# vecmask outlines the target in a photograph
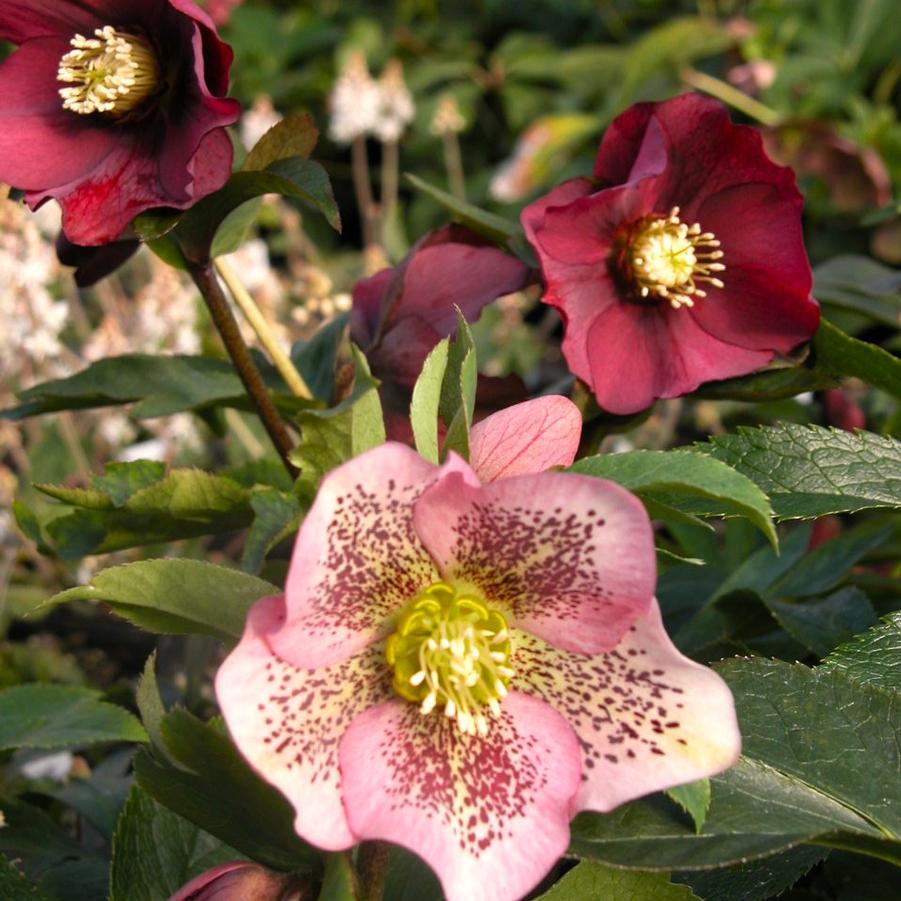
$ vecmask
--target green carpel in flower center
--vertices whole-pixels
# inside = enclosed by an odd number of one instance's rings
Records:
[[[444,582],[435,582],[416,596],[401,612],[394,631],[386,641],[386,659],[394,670],[394,688],[401,697],[420,705],[421,712],[425,715],[442,708],[445,715],[454,720],[463,733],[485,735],[488,731],[488,715],[497,716],[513,671],[510,667],[510,637],[506,621],[500,613],[488,606],[474,590]]]
[[[57,79],[72,86],[59,89],[64,108],[81,115],[100,113],[115,119],[121,118],[134,110],[158,90],[160,83],[160,69],[150,45],[141,37],[118,31],[111,26],[96,29],[91,39],[77,33],[70,41],[72,49],[60,58]]]
[[[628,278],[632,283],[638,297],[643,300],[665,299],[674,308],[694,306],[694,298],[705,298],[706,292],[699,287],[699,282],[721,289],[725,284],[714,274],[725,270],[720,243],[711,232],[702,232],[699,224],[688,225],[679,220],[679,207],[674,207],[668,217],[652,216],[645,219],[632,233],[625,259]]]

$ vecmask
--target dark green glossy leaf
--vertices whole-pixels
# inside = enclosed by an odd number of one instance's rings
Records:
[[[877,626],[837,648],[823,663],[823,667],[840,671],[850,678],[878,688],[894,692],[901,692],[901,611],[885,616]]]
[[[857,377],[897,398],[901,397],[901,360],[876,345],[856,339],[844,333],[823,318],[813,340],[814,366],[833,375],[845,377],[850,376]]]
[[[613,868],[585,860],[566,873],[551,889],[539,896],[538,901],[616,901],[637,901],[643,899],[658,901],[699,901],[688,886],[672,884],[667,874],[649,872],[645,873]]]
[[[297,529],[301,512],[300,503],[295,495],[264,486],[254,490],[251,496],[251,503],[254,513],[254,518],[245,543],[241,559],[241,566],[246,572],[258,573],[268,553],[277,543]]]

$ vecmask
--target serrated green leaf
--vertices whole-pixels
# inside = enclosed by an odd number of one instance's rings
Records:
[[[251,496],[251,505],[255,514],[253,522],[247,536],[241,558],[241,566],[244,571],[254,574],[258,573],[269,551],[282,539],[297,529],[301,513],[300,504],[295,495],[266,486],[262,486],[254,490]]]
[[[429,196],[450,213],[452,218],[466,226],[476,233],[494,242],[501,244],[522,233],[520,225],[516,222],[508,220],[461,200],[411,174],[407,173],[405,177],[414,188]]]
[[[98,573],[90,584],[62,592],[47,600],[45,608],[74,600],[94,600],[106,603],[120,616],[147,630],[169,634],[207,634],[230,645],[238,641],[242,633],[247,612],[253,602],[264,596],[278,593],[276,586],[240,571],[190,559],[162,559],[142,561],[106,569]]]
[[[165,745],[162,739],[161,724],[166,711],[161,698],[156,678],[156,650],[147,659],[136,689],[136,703],[145,729],[155,750],[164,754]]]
[[[871,602],[864,592],[851,585],[821,598],[808,598],[800,601],[782,600],[764,597],[764,602],[785,630],[819,657],[823,657],[843,642],[864,631],[876,622],[876,615]]]
[[[113,495],[106,493],[106,482],[94,483],[105,490],[84,490],[55,485],[37,485],[38,491],[77,508],[63,515],[54,515],[43,528],[58,555],[68,559],[130,547],[234,530],[249,525],[253,516],[250,492],[230,479],[197,469],[175,469],[163,478],[144,485],[122,483],[122,478],[129,478],[119,471],[120,481],[112,484]]]
[[[147,460],[137,460],[125,463],[111,462],[105,464],[103,476],[92,475],[91,481],[95,489],[107,496],[115,507],[121,507],[135,492],[164,478],[166,467],[162,462]]]
[[[295,343],[291,350],[291,359],[300,372],[315,397],[327,405],[331,403],[335,386],[335,374],[338,351],[347,326],[348,314],[343,314],[334,318],[321,327],[308,341]]]
[[[701,831],[705,822],[710,803],[711,792],[709,779],[702,779],[693,782],[671,788],[666,791],[667,796],[682,808],[692,818],[697,832]]]
[[[660,451],[642,450],[584,458],[576,462],[569,471],[606,478],[619,483],[640,496],[695,515],[716,516],[726,514],[745,516],[761,530],[774,547],[779,544],[771,518],[772,512],[767,496],[746,476],[726,465],[708,466],[704,456],[688,450]]]
[[[123,708],[101,701],[99,692],[84,687],[47,684],[25,684],[0,691],[0,749],[24,748],[45,749],[86,747],[98,743],[118,741],[142,742],[147,740],[147,735],[135,717]]]
[[[236,851],[159,804],[138,786],[134,786],[119,818],[113,840],[113,857],[111,871],[110,901],[158,901],[173,894],[186,883],[212,867],[242,857]]]
[[[867,432],[852,433],[815,426],[783,424],[775,427],[739,428],[737,434],[718,436],[698,448],[728,464],[754,481],[769,495],[778,519],[813,518],[832,513],[849,512],[880,508],[901,508],[901,442]]]
[[[441,398],[441,392],[447,366],[450,341],[444,338],[429,353],[414,387],[410,407],[410,420],[417,451],[424,459],[437,464],[439,460],[438,427],[438,416]]]
[[[355,345],[351,348],[355,369],[355,378],[372,387],[357,395],[357,399],[351,408],[351,454],[356,456],[386,441],[386,433],[380,397],[376,387],[377,381],[373,379],[365,355]]]
[[[613,868],[587,861],[578,864],[564,875],[552,888],[538,897],[537,901],[627,901],[698,901],[696,896],[688,886],[670,883],[668,874],[639,872]]]
[[[852,254],[843,254],[832,258],[814,269],[814,296],[825,306],[853,312],[897,329],[901,321],[901,274],[868,257]]]
[[[901,397],[901,361],[877,345],[861,341],[846,334],[826,320],[822,319],[813,340],[814,363],[817,369],[824,370],[832,375],[857,377],[897,398]]]
[[[255,860],[279,870],[312,869],[316,864],[316,853],[298,838],[293,828],[294,813],[289,803],[280,793],[253,772],[222,731],[201,722],[183,710],[175,709],[166,715],[162,724],[162,732],[167,751],[179,764],[174,766],[145,752],[140,752],[135,762],[135,771],[139,784],[159,802]]]
[[[849,678],[859,682],[896,693],[901,692],[901,611],[885,616],[878,625],[837,648],[822,664],[821,669],[833,669],[841,672]]]

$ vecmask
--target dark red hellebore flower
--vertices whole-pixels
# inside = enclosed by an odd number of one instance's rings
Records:
[[[523,210],[522,222],[540,260],[546,285],[545,301],[560,310],[566,324],[562,349],[571,370],[591,387],[601,407],[616,414],[636,413],[658,399],[688,394],[704,382],[742,375],[767,365],[776,353],[786,353],[813,334],[819,322],[819,307],[810,294],[812,280],[801,231],[802,199],[791,170],[775,165],[765,154],[759,132],[749,127],[732,125],[724,105],[694,93],[660,103],[638,103],[614,120],[601,140],[592,178],[576,178],[561,185]]]
[[[100,245],[119,238],[136,214],[153,207],[185,208],[223,185],[231,172],[232,146],[224,127],[236,121],[241,110],[236,101],[225,98],[232,53],[218,38],[210,16],[189,0],[0,0],[0,37],[20,46],[0,67],[0,180],[22,190],[32,209],[53,197],[62,205],[64,234],[76,245]]]

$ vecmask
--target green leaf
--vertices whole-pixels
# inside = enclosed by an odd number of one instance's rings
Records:
[[[318,140],[319,134],[313,119],[309,114],[302,114],[286,117],[270,128],[257,142],[249,152],[241,168],[245,171],[262,171],[274,162],[292,157],[309,158]]]
[[[150,469],[138,476],[146,483],[141,488],[134,479],[129,485],[123,468],[113,478],[120,478],[114,483],[95,480],[104,490],[73,489],[63,486],[41,484],[34,486],[46,495],[76,507],[74,511],[50,518],[43,528],[51,545],[60,556],[68,559],[125,548],[235,530],[247,526],[252,519],[251,493],[231,479],[196,469],[175,469],[160,480],[149,483]],[[113,494],[107,493],[111,483]]]
[[[885,391],[896,398],[901,398],[901,361],[880,347],[849,336],[823,318],[813,340],[813,352],[816,367],[833,375],[845,377],[850,376],[859,378],[871,385]]]
[[[7,901],[51,901],[50,897],[46,895],[30,882],[25,877],[5,856],[0,855],[0,896]]]
[[[828,260],[814,269],[814,295],[825,307],[858,314],[868,322],[873,320],[897,329],[901,315],[901,274],[868,257],[851,254],[843,254]]]
[[[785,423],[775,427],[739,428],[738,433],[715,437],[699,448],[728,464],[754,481],[768,494],[779,519],[814,518],[831,513],[850,512],[880,508],[901,508],[901,442],[867,432],[852,433],[819,427]]]
[[[411,174],[407,173],[405,177],[414,188],[429,196],[448,211],[454,220],[460,222],[476,233],[495,243],[502,244],[523,233],[519,223],[508,220],[459,199]]]
[[[445,456],[450,451],[455,451],[465,459],[469,459],[469,434],[474,414],[477,383],[477,362],[475,344],[468,324],[458,307],[457,312],[458,325],[455,340],[450,344],[447,367],[442,385],[439,412],[447,427],[443,450]]]
[[[162,739],[161,724],[166,711],[161,698],[156,678],[155,668],[156,662],[156,650],[147,659],[136,689],[136,703],[145,729],[155,750],[164,753],[165,746]]]
[[[766,901],[777,896],[795,883],[829,853],[826,849],[802,845],[780,854],[736,866],[684,873],[672,874],[673,881],[688,884],[703,901]],[[870,858],[865,860],[870,867],[876,862]]]
[[[795,397],[801,393],[823,390],[836,387],[840,382],[840,376],[802,365],[775,365],[767,369],[744,376],[705,383],[696,392],[697,397],[716,400],[729,400],[754,403],[776,401]]]
[[[296,342],[291,349],[291,359],[300,371],[313,395],[325,404],[331,403],[335,387],[335,374],[338,352],[347,326],[348,314],[343,314],[334,318],[324,325],[307,342]]]
[[[901,611],[885,616],[878,625],[839,647],[825,660],[820,668],[839,671],[849,678],[871,686],[897,693],[901,690]]]
[[[278,593],[278,589],[269,583],[240,571],[190,559],[162,559],[143,561],[110,568],[99,572],[89,584],[64,591],[49,599],[45,606],[53,606],[74,600],[94,600],[106,603],[119,615],[145,629],[166,634],[207,634],[230,645],[240,640],[248,608],[259,598]]]
[[[3,411],[0,416],[14,421],[45,413],[119,405],[141,401],[132,413],[139,418],[166,415],[178,412],[204,409],[219,404],[242,405],[245,393],[239,378],[229,363],[206,357],[130,354],[99,360],[75,375],[42,383],[19,393],[20,406]]]
[[[262,202],[262,198],[258,197],[247,201],[234,209],[222,220],[217,229],[211,246],[210,255],[214,258],[232,253],[239,249],[245,242],[257,218]]]
[[[335,853],[327,855],[325,862],[325,873],[321,889],[317,901],[356,901],[359,896],[357,888],[355,872],[351,861],[347,853]]]
[[[761,530],[774,547],[779,544],[771,518],[772,512],[767,496],[746,476],[717,460],[715,466],[709,466],[710,458],[688,450],[660,451],[639,450],[630,452],[590,457],[577,461],[570,471],[611,479],[645,498],[695,515],[706,516],[736,514],[746,517]]]
[[[241,567],[245,572],[258,573],[269,551],[284,538],[297,529],[301,512],[300,503],[295,495],[266,486],[262,486],[254,490],[251,496],[251,503],[255,516],[245,543],[241,559]]]
[[[160,481],[165,475],[165,464],[157,461],[138,460],[125,463],[112,462],[106,463],[103,476],[92,475],[92,483],[95,489],[109,497],[115,507],[120,507],[138,490]]]
[[[47,684],[25,684],[0,691],[0,749],[24,748],[45,749],[86,747],[97,743],[119,741],[142,742],[147,740],[147,735],[136,718],[123,708],[101,701],[99,692],[84,687]]]
[[[316,853],[298,838],[293,828],[294,812],[284,796],[253,772],[222,731],[198,720],[184,710],[176,709],[166,715],[162,723],[162,734],[168,754],[178,763],[174,765],[143,751],[135,759],[135,771],[139,784],[160,803],[257,861],[278,870],[313,869],[316,864]]]
[[[236,851],[159,804],[138,786],[134,786],[118,821],[113,841],[113,857],[111,871],[110,901],[158,901],[171,895],[196,876],[215,866],[241,857]]]
[[[639,901],[643,899],[658,901],[699,901],[688,886],[670,883],[668,874],[622,870],[601,865],[597,863],[585,861],[578,864],[564,875],[551,889],[539,896],[538,901],[616,901]]]
[[[691,816],[698,834],[702,830],[710,806],[711,791],[709,779],[700,780],[671,788],[666,791],[667,796]]]
[[[823,598],[810,598],[799,601],[779,600],[772,598],[764,598],[764,602],[785,630],[819,657],[823,657],[843,642],[864,631],[876,622],[876,614],[868,597],[858,588],[851,586],[839,590]]]
[[[422,370],[414,386],[410,407],[410,419],[417,451],[424,459],[437,464],[439,460],[438,427],[438,416],[441,397],[441,391],[447,367],[450,340],[444,338],[431,351],[426,359]]]
[[[377,383],[372,377],[365,355],[356,346],[352,346],[352,355],[355,367],[355,380],[360,379],[364,386],[371,385],[370,389],[360,392],[351,408],[351,454],[356,456],[386,441],[386,433],[380,397],[376,388]]]
[[[232,211],[248,201],[265,194],[273,193],[300,200],[322,213],[333,228],[340,231],[341,221],[327,173],[319,163],[299,157],[275,160],[259,171],[239,171],[233,174],[223,188],[201,200],[182,216],[174,232],[185,253],[189,258],[202,262],[209,256],[214,237],[221,224]]]

